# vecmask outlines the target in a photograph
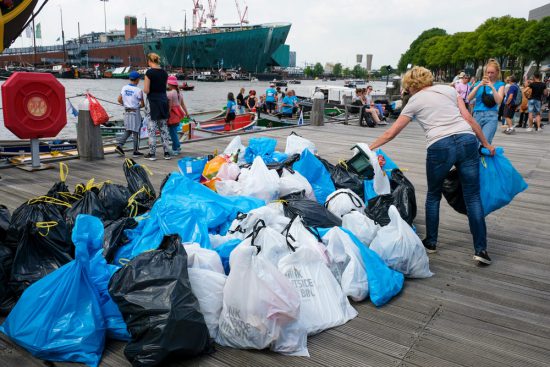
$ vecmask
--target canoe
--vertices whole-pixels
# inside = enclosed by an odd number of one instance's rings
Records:
[[[226,125],[225,121],[225,117],[217,117],[198,123],[198,126],[193,127],[192,138],[199,138],[217,136],[251,129],[257,123],[257,115],[254,113],[247,113],[243,114],[237,115],[231,125]]]

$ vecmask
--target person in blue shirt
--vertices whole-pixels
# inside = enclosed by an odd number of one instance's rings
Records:
[[[276,102],[277,92],[274,88],[275,84],[271,83],[269,88],[266,91],[266,97],[265,101],[268,113],[272,113],[275,111],[276,107]]]
[[[292,117],[293,115],[295,104],[295,100],[294,100],[292,95],[292,91],[288,91],[284,98],[282,100],[282,115],[286,117]]]
[[[491,144],[498,126],[498,114],[499,104],[504,100],[504,82],[498,79],[500,72],[500,65],[496,60],[490,59],[484,68],[485,72],[482,80],[476,83],[474,87],[468,96],[469,101],[475,99],[475,103],[473,116],[476,121],[481,127],[484,134],[490,144]]]
[[[297,96],[296,95],[295,90],[291,89],[293,90],[289,90],[289,92],[288,93],[292,94],[291,95],[293,106],[293,113],[295,113],[298,111],[299,107],[299,101]]]
[[[225,122],[224,130],[227,131],[231,131],[233,126],[232,122],[235,120],[236,116],[236,111],[237,105],[235,101],[234,94],[231,92],[229,92],[227,98],[227,100]]]
[[[517,107],[516,103],[516,99],[518,95],[519,91],[519,87],[516,83],[516,78],[513,74],[509,78],[511,84],[505,99],[505,105],[503,113],[505,119],[508,127],[503,133],[510,134],[515,132],[513,125],[513,118]]]

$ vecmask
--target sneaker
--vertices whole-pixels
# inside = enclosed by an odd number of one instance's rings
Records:
[[[422,242],[425,248],[427,253],[436,253],[436,245],[434,244],[429,244],[426,239],[423,239]]]
[[[171,160],[172,158],[172,157],[170,153],[171,152],[165,152],[164,155],[164,159],[167,160]]]
[[[152,161],[156,161],[156,156],[151,154],[152,153],[148,153],[142,156],[144,157],[144,158]]]
[[[490,265],[492,262],[487,252],[487,251],[476,252],[473,258],[475,260],[479,262],[480,264],[485,265]]]
[[[134,151],[132,156],[134,157],[132,158],[137,158],[145,156],[144,155],[144,154],[138,151]]]
[[[173,156],[178,156],[181,152],[178,150],[173,150],[172,153]]]
[[[115,152],[121,156],[125,156],[125,153],[121,146],[116,146],[115,151]]]
[[[518,124],[514,127],[517,128],[521,128],[524,126],[520,124]]]
[[[529,129],[528,127],[526,131],[528,132],[532,132],[533,130],[533,128],[529,127]]]

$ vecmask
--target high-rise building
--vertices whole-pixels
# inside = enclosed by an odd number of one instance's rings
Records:
[[[294,51],[290,51],[289,54],[289,67],[296,67],[296,52]]]
[[[137,22],[137,18],[134,16],[125,16],[124,25],[125,23],[125,40],[129,40],[134,38],[136,37],[138,33]]]
[[[531,10],[529,11],[528,20],[539,20],[547,16],[550,16],[550,3],[547,4]]]

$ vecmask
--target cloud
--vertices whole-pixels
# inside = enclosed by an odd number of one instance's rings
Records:
[[[529,10],[545,4],[546,0],[526,0],[520,1],[504,0],[497,3],[474,0],[337,0],[248,0],[248,11],[250,23],[291,22],[292,26],[287,42],[297,54],[298,64],[320,62],[340,62],[348,66],[354,66],[356,54],[373,53],[373,67],[389,64],[396,66],[401,53],[405,52],[413,40],[424,30],[435,27],[443,28],[449,33],[473,30],[488,18],[509,15],[516,17],[527,17]],[[108,29],[123,29],[124,15],[135,15],[138,19],[138,25],[142,27],[146,16],[149,27],[178,30],[183,28],[185,13],[188,27],[192,25],[192,0],[135,0],[131,1],[111,0],[106,3]],[[66,40],[78,36],[78,22],[82,34],[94,31],[102,31],[104,27],[103,3],[98,0],[50,0],[36,21],[42,23],[43,45],[54,44],[61,33],[59,18],[60,8],[62,8]],[[234,0],[218,0],[217,12],[218,24],[239,22]],[[14,46],[30,45],[28,40],[22,39]],[[207,0],[202,1],[207,7]]]

